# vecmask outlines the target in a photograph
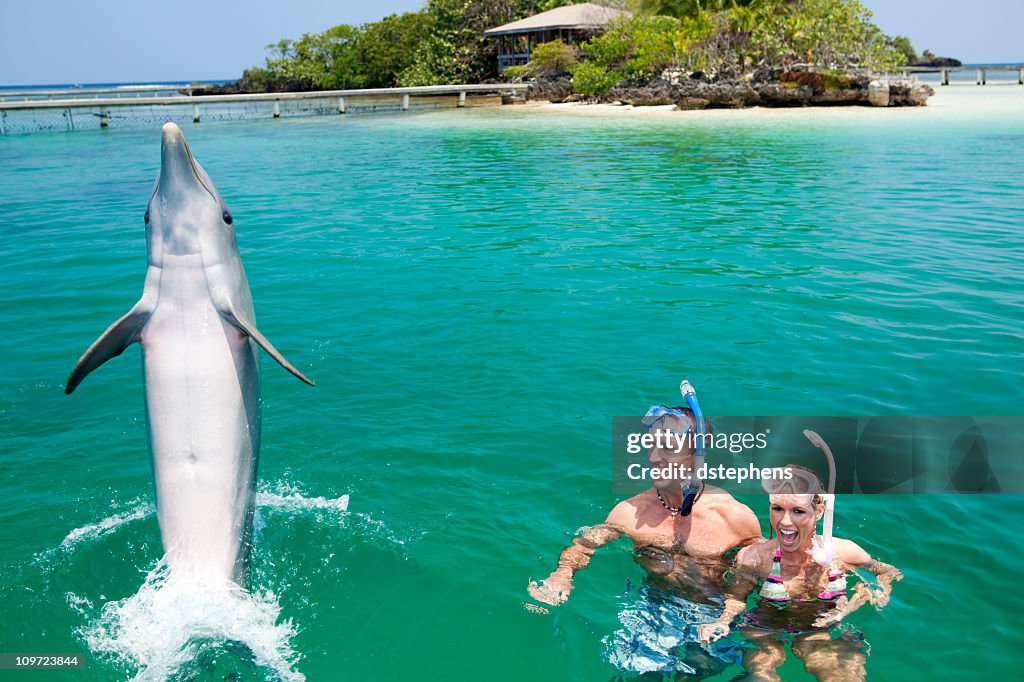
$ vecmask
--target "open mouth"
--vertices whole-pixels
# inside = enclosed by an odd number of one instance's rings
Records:
[[[788,547],[792,547],[796,545],[798,541],[798,534],[796,530],[788,531],[780,529],[779,531],[780,545]]]

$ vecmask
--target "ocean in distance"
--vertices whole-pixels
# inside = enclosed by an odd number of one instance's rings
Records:
[[[184,80],[180,81],[158,81],[136,82],[96,83],[80,84],[81,83],[58,84],[7,85],[0,85],[0,95],[6,90],[40,90],[81,89],[85,90],[95,88],[122,88],[127,89],[152,86],[186,85],[194,83],[209,85],[219,85],[228,82],[227,80],[203,80],[199,81]]]
[[[673,112],[513,107],[186,125],[184,134],[233,212],[261,329],[318,387],[304,387],[267,359],[263,361],[264,430],[251,594],[174,601],[163,592],[137,348],[92,374],[71,398],[63,394],[63,381],[85,347],[139,297],[146,260],[142,216],[159,164],[159,128],[44,133],[0,138],[0,323],[8,338],[0,364],[0,600],[0,651],[79,652],[88,662],[83,670],[40,674],[47,679],[395,679],[608,680],[617,672],[604,658],[602,639],[616,631],[624,594],[642,578],[625,542],[599,551],[566,604],[545,615],[525,610],[527,580],[545,577],[577,528],[601,521],[617,500],[611,489],[611,418],[675,400],[680,378],[690,378],[710,414],[1014,415],[1024,363],[1024,115],[1024,87],[949,86],[924,109]],[[1021,599],[1007,582],[1024,558],[1012,530],[1024,520],[1024,499],[1015,495],[841,496],[835,530],[906,573],[885,610],[862,609],[849,618],[871,645],[869,680],[1011,678],[1017,670]],[[810,680],[792,655],[780,672],[785,680]],[[767,529],[767,502],[745,497]]]

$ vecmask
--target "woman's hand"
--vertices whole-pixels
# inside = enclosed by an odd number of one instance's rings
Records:
[[[902,580],[903,574],[895,567],[876,560],[869,560],[862,567],[876,574],[876,584],[873,589],[869,588],[867,596],[870,603],[879,610],[888,604],[892,588],[892,583]]]
[[[879,610],[888,604],[890,597],[891,589],[891,585],[887,584],[879,583],[875,589],[868,588],[868,601]]]
[[[849,601],[846,596],[841,596],[836,602],[834,607],[817,618],[813,623],[813,627],[818,628],[825,628],[841,622],[842,620],[850,611],[848,607]]]
[[[539,582],[535,581],[531,581],[528,586],[528,592],[531,597],[536,600],[553,606],[557,606],[565,602],[568,598],[573,586],[571,580],[561,576],[556,572],[550,575],[547,579]]]
[[[899,569],[891,565],[872,558],[861,548],[854,543],[843,541],[843,546],[847,555],[842,558],[846,563],[856,568],[863,569],[875,575],[875,584],[858,583],[855,587],[854,601],[860,599],[862,603],[870,603],[877,609],[881,609],[889,603],[893,583],[902,580],[903,576]]]

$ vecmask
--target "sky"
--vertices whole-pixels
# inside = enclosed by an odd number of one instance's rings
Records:
[[[425,0],[253,0],[242,2],[222,0],[175,0],[166,3],[143,0],[3,0],[0,27],[0,86],[89,83],[221,80],[238,78],[246,67],[263,64],[267,45],[284,38],[295,38],[343,23],[357,25],[424,6]],[[961,0],[860,0],[875,15],[874,20],[887,34],[908,36],[919,53],[927,48],[940,55],[956,57],[967,63],[1024,63],[1020,28],[1024,23],[1024,0],[974,0],[967,5]]]

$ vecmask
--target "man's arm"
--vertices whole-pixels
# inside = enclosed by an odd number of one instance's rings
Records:
[[[616,522],[622,511],[623,502],[615,507],[604,522],[591,527],[578,537],[574,538],[571,544],[561,552],[557,567],[546,579],[539,582],[531,581],[528,586],[529,595],[539,601],[556,606],[566,601],[573,587],[572,579],[575,572],[581,570],[587,566],[596,549],[618,539],[625,532],[620,524]]]
[[[744,504],[734,499],[731,510],[726,519],[728,525],[739,540],[733,546],[747,545],[762,539],[760,524],[758,518],[751,509]]]

